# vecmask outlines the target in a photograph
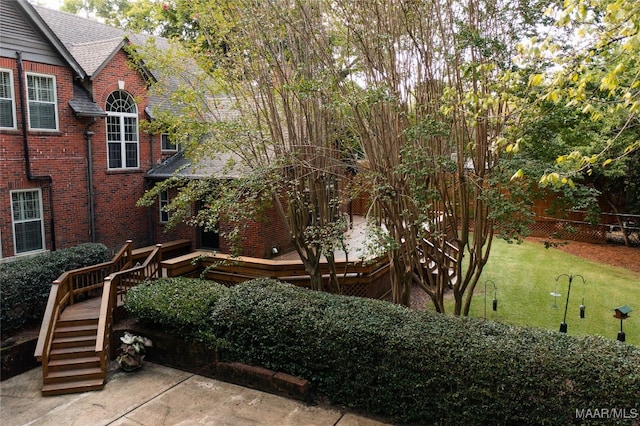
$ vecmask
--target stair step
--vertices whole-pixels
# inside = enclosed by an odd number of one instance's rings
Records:
[[[95,356],[95,344],[90,346],[82,346],[67,348],[60,348],[52,349],[49,355],[51,360],[59,359],[80,358],[86,357]]]
[[[67,371],[72,369],[81,368],[100,368],[100,358],[97,356],[92,356],[88,357],[75,358],[61,359],[56,359],[48,361],[48,368],[50,372],[57,371]]]
[[[95,380],[82,380],[64,383],[45,384],[42,389],[42,396],[48,396],[83,392],[103,389],[104,385],[104,380],[93,379]]]
[[[97,326],[98,322],[98,317],[93,317],[91,318],[86,318],[64,319],[59,319],[56,328],[60,327],[61,328],[66,328],[76,326],[93,326],[93,325]]]
[[[66,348],[86,346],[95,346],[96,340],[96,334],[92,335],[78,336],[60,337],[53,338],[52,344],[52,348],[56,349],[59,348]]]
[[[58,323],[55,330],[54,334],[54,338],[61,337],[81,336],[90,335],[96,335],[98,326],[97,327],[97,323],[93,324],[77,325],[72,325],[62,324]]]
[[[43,378],[45,385],[49,384],[73,382],[91,380],[104,380],[104,374],[100,367],[95,368],[82,368],[70,370],[56,371],[51,371]]]

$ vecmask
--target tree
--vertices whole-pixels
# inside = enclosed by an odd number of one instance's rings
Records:
[[[159,111],[157,125],[170,128],[176,137],[188,135],[181,143],[187,145],[189,154],[196,162],[203,158],[227,155],[230,167],[238,166],[244,175],[222,185],[210,181],[168,182],[147,194],[144,202],[149,203],[161,188],[180,184],[181,196],[171,203],[176,219],[187,215],[186,204],[201,199],[209,200],[209,207],[194,218],[195,223],[212,228],[224,217],[235,224],[233,234],[238,235],[243,221],[249,214],[255,218],[267,201],[276,207],[309,274],[314,289],[325,289],[320,263],[324,255],[330,267],[329,289],[339,291],[338,273],[335,267],[334,251],[341,243],[346,225],[340,214],[340,205],[345,199],[343,187],[348,176],[349,158],[341,110],[332,108],[336,87],[332,72],[326,72],[327,63],[319,62],[318,44],[310,43],[307,37],[326,38],[319,8],[314,1],[274,3],[238,1],[218,3],[214,6],[203,2],[188,2],[189,12],[198,14],[198,21],[209,23],[208,29],[202,29],[197,43],[186,43],[189,55],[195,55],[199,68],[181,56],[174,50],[136,47],[146,65],[167,75],[182,76],[182,84],[164,87],[161,79],[155,89],[172,95],[181,107]],[[222,101],[232,113],[212,120],[221,108]],[[208,30],[214,31],[217,38],[208,37]],[[176,11],[174,16],[186,16],[182,11]],[[181,70],[175,66],[191,64]],[[225,49],[217,49],[221,42]]]
[[[517,236],[526,213],[518,199],[518,183],[511,185],[500,159],[508,145],[503,136],[512,118],[512,76],[510,67],[519,33],[529,25],[516,8],[514,12],[510,2],[490,1],[435,2],[431,1],[400,2],[380,0],[368,2],[366,7],[353,7],[352,1],[331,1],[334,18],[344,26],[345,54],[358,58],[352,84],[343,84],[344,96],[351,109],[354,127],[368,166],[362,171],[371,193],[377,224],[384,224],[392,269],[393,302],[409,305],[412,284],[416,283],[428,293],[437,311],[444,312],[444,294],[451,286],[455,301],[454,314],[468,314],[472,296],[488,258],[494,234],[501,233],[507,238]],[[430,259],[436,263],[437,274],[424,266]],[[449,266],[455,268],[456,281],[451,282]]]
[[[598,163],[606,166],[617,159],[623,158],[640,147],[640,140],[636,137],[627,137],[621,150],[616,148],[618,139],[624,139],[627,132],[635,133],[634,129],[638,124],[638,114],[640,110],[640,65],[637,59],[640,52],[640,16],[635,0],[567,0],[562,8],[548,8],[546,14],[554,18],[557,31],[551,31],[549,36],[542,39],[536,38],[527,43],[524,51],[531,62],[548,65],[540,73],[531,75],[530,86],[545,86],[541,99],[577,107],[595,121],[599,121],[610,115],[615,121],[621,117],[625,120],[618,126],[615,133],[611,135],[593,151],[575,150],[558,157],[557,163],[566,167],[562,172],[548,172],[542,176],[541,182],[558,185],[568,182],[573,172],[587,171]],[[559,30],[568,36],[557,37]]]
[[[94,16],[105,21],[108,24],[120,28],[125,28],[130,14],[134,8],[134,3],[138,9],[141,4],[152,5],[152,0],[64,0],[60,10],[74,14],[83,14],[87,17]],[[146,11],[150,10],[147,6]]]
[[[232,97],[239,116],[208,127],[201,124],[206,115],[192,110],[187,114],[200,120],[169,120],[182,134],[203,135],[219,132],[215,146],[201,142],[191,145],[194,157],[229,151],[251,172],[253,186],[244,183],[240,186],[259,200],[267,192],[289,226],[293,242],[319,289],[318,266],[321,253],[330,260],[342,225],[334,220],[337,199],[334,181],[344,180],[355,151],[364,154],[366,167],[358,167],[358,180],[371,195],[374,222],[388,230],[383,239],[392,267],[393,302],[409,305],[411,286],[415,282],[429,294],[437,311],[444,312],[444,293],[452,286],[455,302],[454,314],[468,314],[471,298],[486,263],[494,234],[517,238],[526,212],[519,196],[519,184],[508,179],[513,173],[500,158],[515,146],[504,138],[514,116],[513,84],[518,81],[511,65],[519,35],[532,28],[530,5],[522,1],[519,8],[498,0],[443,2],[377,0],[360,4],[338,0],[260,2],[242,0],[211,4],[197,1],[189,2],[189,16],[196,14],[200,25],[198,43],[186,43],[214,85],[199,80],[179,96],[184,104],[212,106],[205,100],[220,92]],[[210,209],[207,223],[216,222],[222,210]],[[183,201],[202,195],[202,191],[185,191]],[[428,257],[435,262],[437,274],[424,267]],[[450,281],[450,264],[455,270],[456,281]],[[190,122],[196,131],[181,128]]]

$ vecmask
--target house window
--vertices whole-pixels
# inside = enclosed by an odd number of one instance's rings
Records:
[[[169,204],[169,200],[168,191],[164,190],[159,193],[159,202],[160,222],[163,223],[167,223],[169,220],[169,213],[166,209]]]
[[[29,128],[32,130],[58,130],[56,89],[55,77],[35,74],[26,74],[29,120]]]
[[[176,143],[172,142],[168,134],[164,133],[162,134],[161,135],[161,147],[162,151],[176,151],[178,150],[178,146]]]
[[[23,191],[15,191],[11,193],[11,201],[15,253],[19,254],[42,250],[44,249],[44,226],[41,194],[40,190],[27,190]]]
[[[138,122],[138,108],[132,96],[123,91],[115,91],[109,95],[106,103],[107,121],[108,169],[118,169],[139,168]]]
[[[16,129],[15,106],[13,87],[13,75],[11,70],[0,69],[0,128],[7,129]]]

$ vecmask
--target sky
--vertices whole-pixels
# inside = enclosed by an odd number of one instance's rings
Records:
[[[46,7],[50,9],[54,9],[59,10],[62,5],[64,0],[29,0],[31,3],[40,5]]]

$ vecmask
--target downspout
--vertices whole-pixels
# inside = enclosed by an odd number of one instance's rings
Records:
[[[147,208],[147,230],[148,228],[147,237],[150,245],[157,241],[156,240],[156,230],[154,226],[153,217],[153,205]],[[155,164],[154,149],[154,135],[149,133],[151,164],[151,168],[153,168]],[[145,179],[145,191],[151,187],[150,181],[147,179]]]
[[[95,229],[94,190],[93,179],[92,156],[92,147],[91,138],[95,135],[94,131],[89,130],[89,127],[96,121],[94,119],[87,127],[84,133],[86,138],[87,146],[87,174],[88,196],[88,202],[90,233],[90,242],[94,243],[96,242]]]
[[[20,93],[21,113],[23,140],[25,163],[25,169],[28,181],[48,182],[49,195],[50,213],[51,250],[56,251],[55,223],[54,212],[53,187],[53,180],[51,175],[42,175],[36,176],[32,175],[31,170],[28,139],[28,135],[25,98],[24,76],[22,58],[22,52],[18,51],[16,54],[16,58],[18,74],[19,89]]]

